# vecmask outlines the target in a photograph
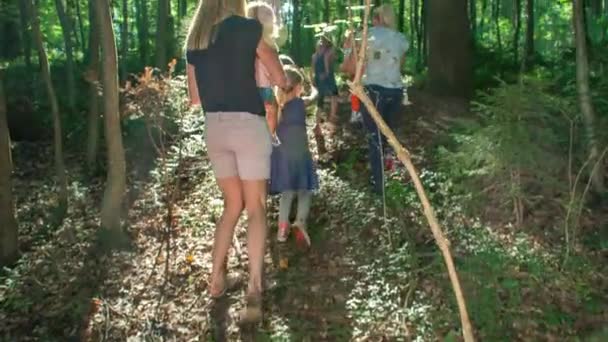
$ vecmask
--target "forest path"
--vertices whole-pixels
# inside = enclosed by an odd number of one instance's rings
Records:
[[[19,143],[13,154],[17,168],[14,182],[23,255],[18,265],[3,277],[0,286],[0,341],[236,341],[384,341],[457,339],[458,317],[444,266],[421,216],[418,200],[402,169],[389,176],[387,216],[385,220],[382,202],[367,191],[366,145],[363,131],[348,124],[348,108],[342,108],[340,128],[327,142],[330,156],[319,163],[320,189],[313,201],[309,227],[313,247],[306,251],[298,250],[292,240],[284,244],[275,243],[277,197],[269,199],[269,230],[263,322],[255,327],[239,327],[238,315],[244,304],[244,286],[220,301],[212,302],[206,291],[215,224],[223,206],[203,144],[203,117],[197,113],[186,113],[180,121],[180,138],[167,147],[166,156],[151,163],[142,159],[141,145],[129,145],[130,207],[127,228],[132,240],[132,249],[104,254],[95,249],[103,176],[87,177],[78,158],[69,157],[71,203],[67,218],[59,228],[53,228],[51,217],[55,187],[48,175],[52,162],[48,145]],[[451,242],[472,319],[482,340],[553,340],[557,336],[578,336],[579,331],[591,331],[607,320],[601,305],[607,284],[601,276],[605,267],[580,258],[581,266],[566,272],[556,268],[557,253],[522,232],[507,233],[486,226],[462,211],[462,198],[451,196],[448,178],[425,170],[437,140],[445,139],[445,128],[455,107],[454,103],[428,114],[423,106],[405,108],[397,129],[398,136],[407,144]],[[244,217],[237,226],[235,243],[229,255],[229,270],[247,274]],[[316,152],[312,122],[308,133]],[[174,200],[168,211],[167,197]]]

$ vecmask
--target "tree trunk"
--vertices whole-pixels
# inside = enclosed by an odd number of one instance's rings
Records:
[[[591,0],[589,4],[591,11],[595,17],[601,17],[602,13],[602,0]]]
[[[292,30],[291,51],[293,58],[294,56],[295,61],[298,65],[302,65],[302,58],[300,49],[301,43],[300,41],[301,37],[301,21],[300,4],[300,0],[293,0],[293,25]]]
[[[526,34],[525,53],[524,60],[525,64],[523,69],[528,70],[532,65],[535,53],[534,34],[535,17],[534,10],[534,0],[527,0],[526,12],[527,12]]]
[[[148,64],[149,39],[148,24],[148,8],[147,1],[143,0],[136,0],[137,13],[136,20],[137,20],[138,34],[139,47],[140,57],[140,62],[143,66],[147,66]]]
[[[429,39],[429,35],[427,31],[429,17],[427,9],[428,9],[428,1],[421,0],[420,9],[420,15],[419,19],[420,23],[419,39],[420,43],[420,54],[419,58],[420,64],[420,71],[423,66],[427,65],[428,53],[429,48],[428,47]]]
[[[468,1],[469,5],[469,19],[471,30],[473,44],[477,43],[476,42],[477,28],[477,9],[476,0],[470,0]]]
[[[328,24],[330,24],[330,1],[328,0],[323,0],[324,2],[323,21]]]
[[[107,146],[108,167],[106,184],[101,211],[101,222],[102,228],[116,232],[121,231],[121,214],[126,185],[126,169],[125,154],[123,146],[119,114],[119,102],[117,68],[117,53],[108,0],[95,0],[95,10],[97,22],[101,36],[101,44],[103,52],[103,73],[104,107],[105,139]]]
[[[159,0],[158,4],[156,42],[156,67],[164,71],[167,67],[168,57],[167,44],[169,41],[168,37],[169,27],[170,5],[170,0]]]
[[[519,45],[521,26],[521,0],[514,0],[513,3],[514,8],[513,11],[513,23],[514,27],[513,46],[513,50],[515,63],[517,63],[519,59]]]
[[[127,69],[129,44],[128,33],[128,0],[122,0],[122,11],[123,15],[121,29],[121,62],[120,64],[121,68],[120,72],[122,81],[125,80],[127,76]]]
[[[604,180],[604,168],[599,160],[600,154],[599,142],[597,137],[595,112],[591,98],[589,83],[589,65],[587,53],[587,46],[583,14],[584,9],[583,0],[573,0],[573,21],[575,34],[576,48],[576,63],[577,87],[579,102],[587,135],[588,143],[590,164],[593,168],[591,172],[592,185],[595,191],[600,194],[605,191]]]
[[[86,50],[85,41],[86,43],[85,37],[85,33],[83,21],[82,14],[80,6],[80,2],[79,0],[75,0],[75,6],[78,24],[78,27],[81,40],[82,44],[81,45],[81,49],[83,53],[84,54]]]
[[[428,26],[429,34],[429,85],[432,92],[438,95],[469,97],[472,91],[472,51],[470,29],[467,12],[467,0],[452,0],[447,2],[440,0],[430,0],[428,6],[430,22]]]
[[[76,109],[76,92],[75,71],[73,55],[73,47],[72,34],[73,32],[71,20],[65,11],[64,0],[55,0],[56,7],[63,33],[66,58],[67,93],[68,95],[68,106],[73,113]]]
[[[480,18],[478,27],[478,31],[483,38],[483,34],[485,25],[485,21],[487,6],[487,1],[489,0],[482,0],[481,5]]]
[[[29,15],[32,20],[31,24],[34,41],[37,47],[42,78],[45,84],[48,98],[51,108],[53,120],[54,142],[54,159],[59,189],[59,194],[57,219],[61,220],[67,211],[68,199],[67,178],[63,155],[61,120],[59,110],[57,99],[53,85],[47,55],[44,48],[44,44],[40,27],[40,21],[37,7],[31,0],[27,0],[28,9]]]
[[[73,51],[74,52],[76,51],[78,47],[81,47],[81,50],[84,51],[84,41],[81,40],[79,36],[77,24],[76,20],[73,20],[72,12],[71,11],[74,7],[73,1],[71,0],[66,0],[65,6],[65,12],[66,16],[70,22],[70,27],[72,31],[71,34],[74,40]],[[81,44],[82,41],[82,46]]]
[[[12,168],[10,137],[7,123],[6,102],[3,86],[2,72],[0,69],[0,268],[13,264],[18,259],[18,231],[17,222],[15,218],[12,196],[11,174]]]
[[[27,12],[26,0],[19,0],[19,4],[20,20],[22,40],[23,44],[23,48],[25,63],[27,70],[32,70],[31,53],[31,33],[29,28],[29,24]]]
[[[99,94],[99,90],[100,86],[99,81],[100,70],[99,61],[100,45],[99,26],[96,19],[94,0],[89,0],[89,20],[90,24],[89,37],[89,101],[88,126],[86,161],[87,167],[89,171],[93,171],[96,167],[97,163],[97,155],[99,147],[99,107],[100,103]]]
[[[400,32],[404,32],[405,26],[405,0],[399,0],[398,15],[398,28]]]
[[[495,30],[498,48],[498,52],[502,54],[502,41],[500,25],[501,9],[501,4],[500,0],[493,0],[495,1],[493,10],[494,10],[493,16],[495,25]]]

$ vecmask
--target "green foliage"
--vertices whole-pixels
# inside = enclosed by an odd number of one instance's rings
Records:
[[[482,93],[474,106],[477,117],[473,120],[463,120],[461,131],[452,135],[454,143],[451,147],[439,147],[440,164],[458,181],[473,193],[486,194],[491,193],[506,200],[521,201],[531,205],[537,196],[563,191],[564,178],[563,167],[567,165],[569,130],[570,119],[565,116],[568,105],[565,101],[550,95],[545,84],[536,80],[524,79],[520,83],[512,84],[503,83],[497,88],[488,93]]]

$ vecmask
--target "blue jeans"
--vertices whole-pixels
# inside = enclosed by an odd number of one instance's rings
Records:
[[[362,105],[361,111],[365,127],[368,133],[369,151],[369,159],[372,176],[374,192],[381,194],[384,187],[384,157],[385,146],[387,146],[386,139],[379,130],[366,107]],[[365,87],[367,93],[372,101],[376,106],[381,116],[390,128],[394,129],[394,119],[401,106],[403,98],[403,88],[387,88],[375,85],[371,85]]]

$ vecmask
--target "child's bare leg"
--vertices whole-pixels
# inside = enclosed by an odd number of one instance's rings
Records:
[[[303,224],[305,229],[307,226],[307,220],[309,215],[312,199],[312,192],[307,190],[299,190],[298,193],[298,201],[297,210],[296,223]]]

